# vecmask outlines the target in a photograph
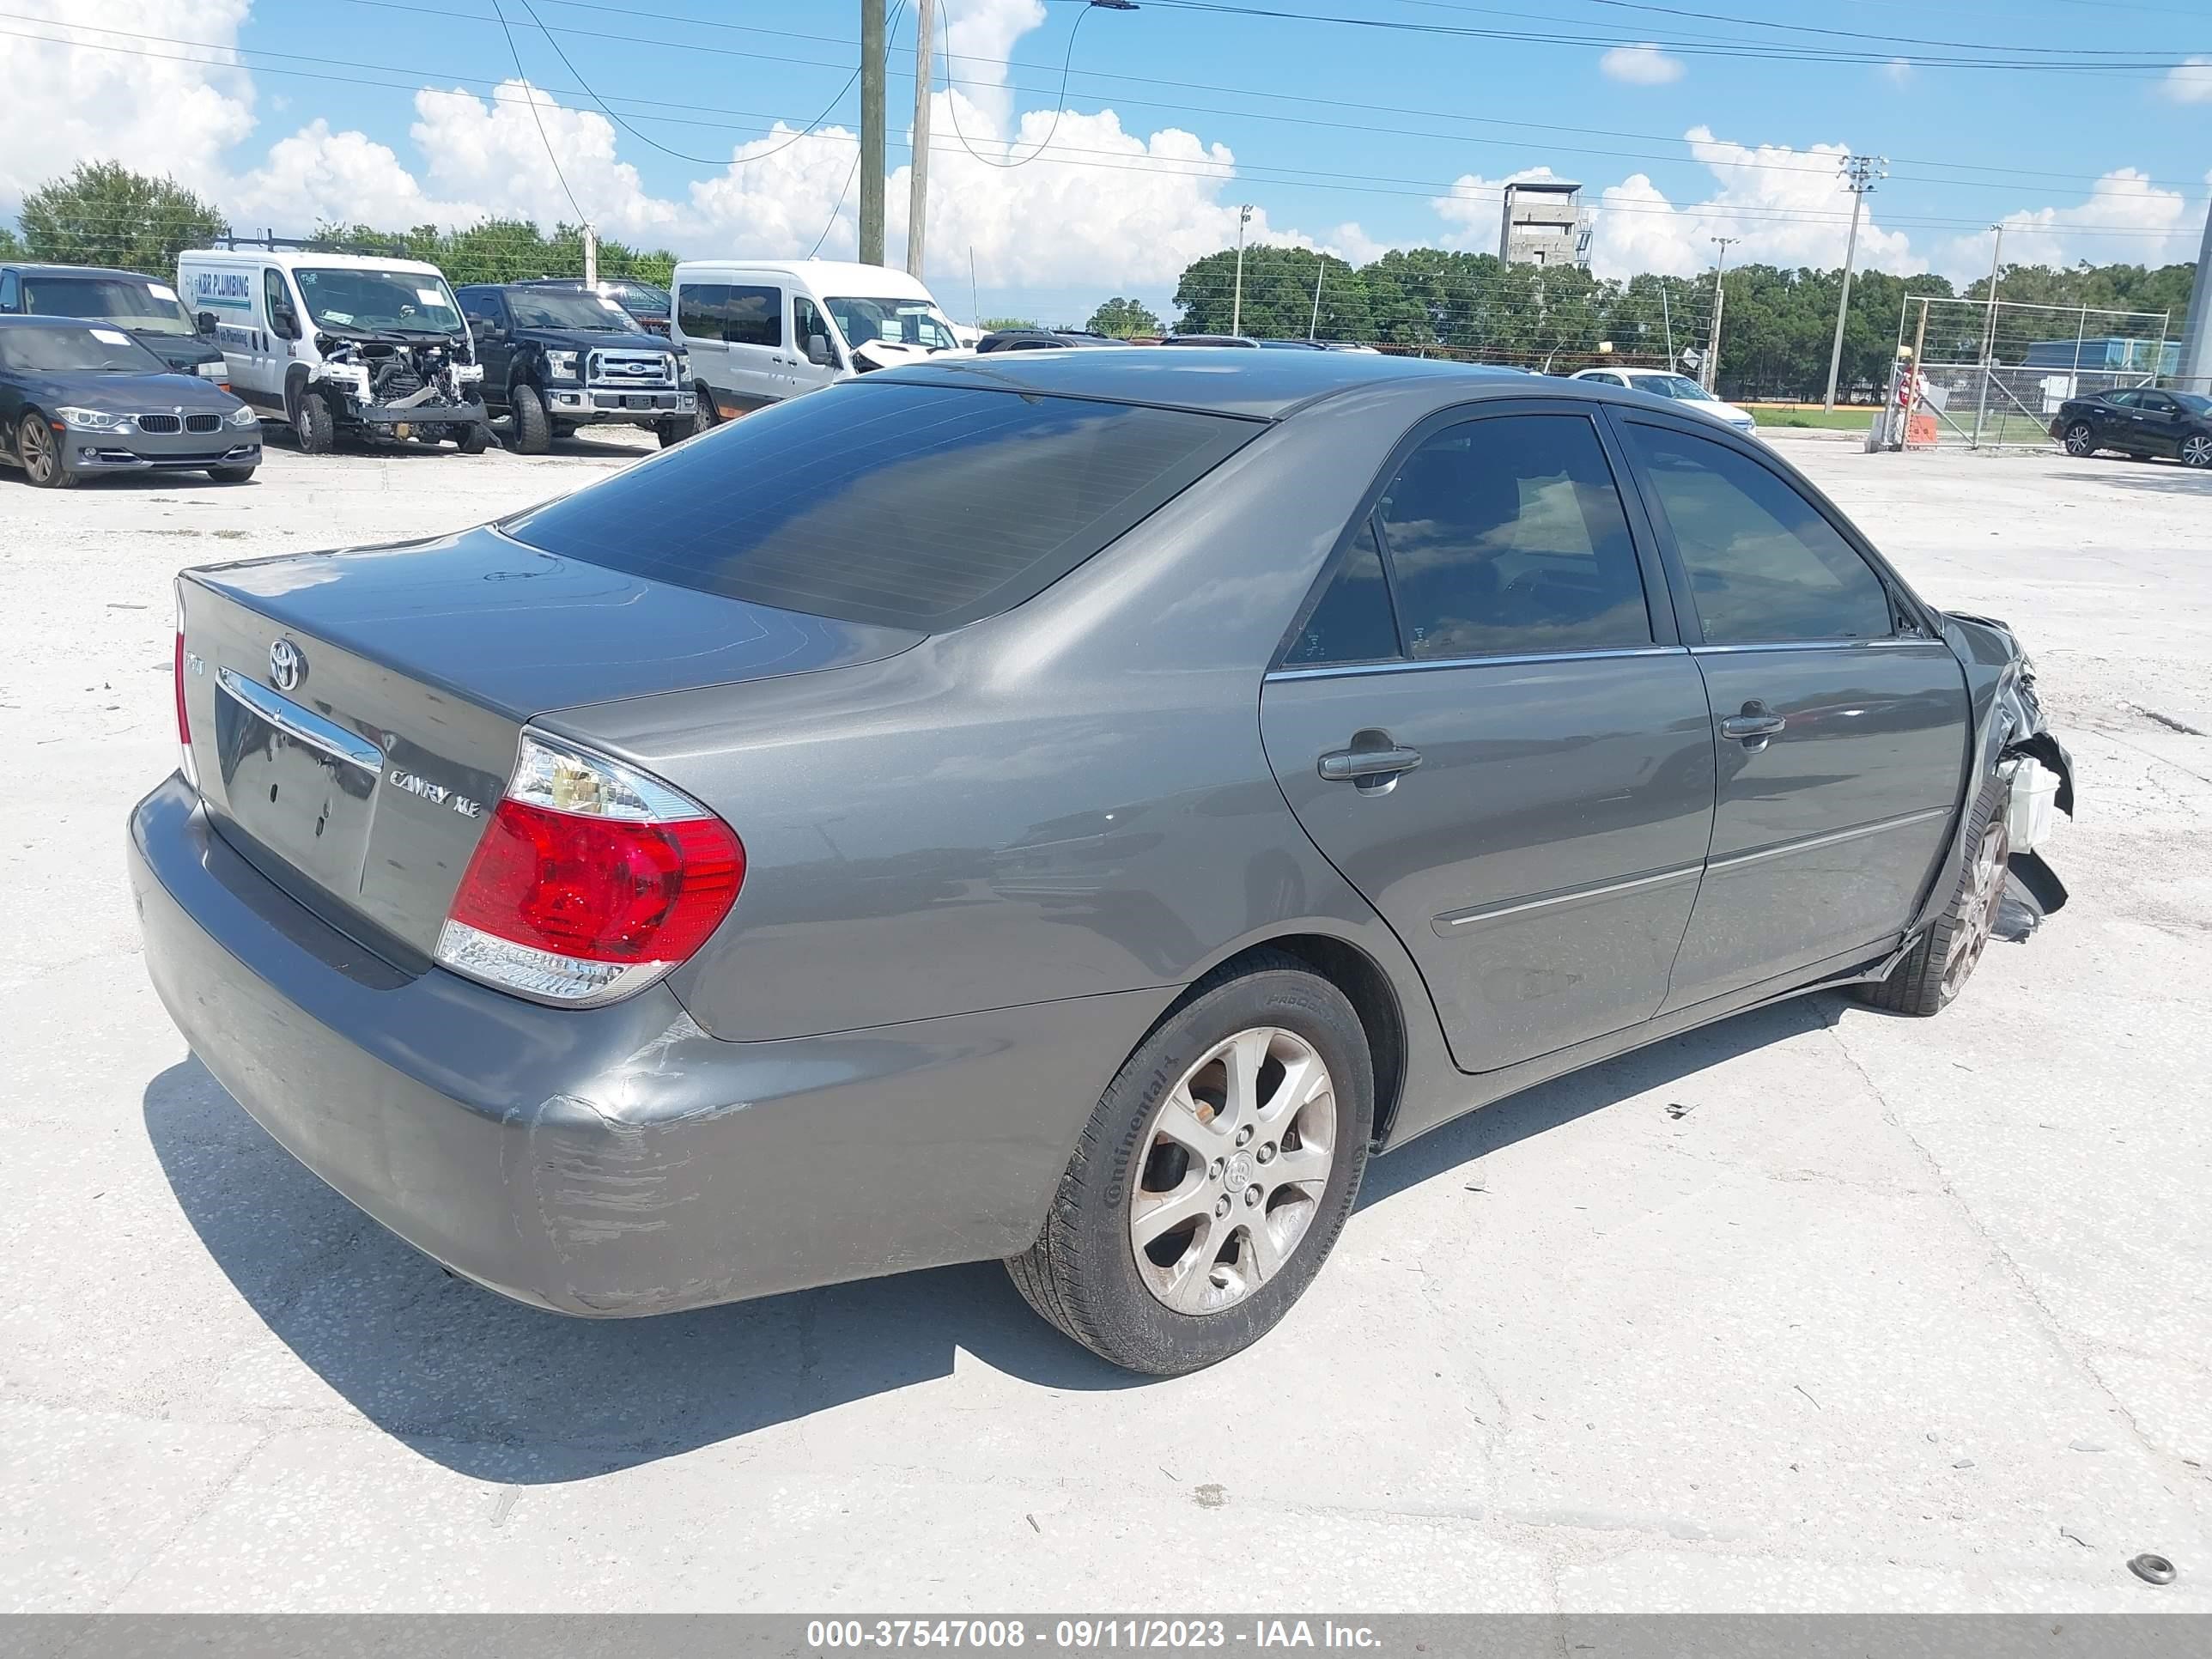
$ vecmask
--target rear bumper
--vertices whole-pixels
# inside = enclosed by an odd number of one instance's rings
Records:
[[[669,1311],[909,1268],[1013,1255],[1030,1243],[1097,1094],[1172,992],[1126,993],[787,1042],[728,1043],[702,1034],[665,985],[601,1011],[559,1010],[519,1001],[435,969],[409,974],[370,955],[304,910],[212,831],[193,792],[173,775],[138,805],[131,821],[127,858],[152,981],[167,1010],[209,1071],[278,1142],[367,1214],[455,1272],[521,1302],[573,1315],[610,1317]]]

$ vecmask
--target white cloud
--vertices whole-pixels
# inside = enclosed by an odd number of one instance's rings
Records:
[[[1902,88],[1911,82],[1915,74],[1915,67],[1911,59],[1902,57],[1890,58],[1883,67],[1884,76],[1893,86]]]
[[[1652,42],[1611,49],[1600,57],[1600,72],[1613,81],[1638,85],[1657,85],[1671,83],[1682,78],[1686,67],[1680,60],[1668,56]]]
[[[2212,102],[2212,58],[2192,56],[2170,69],[2160,83],[2161,94],[2172,101],[2186,104]]]
[[[2202,198],[2192,204],[2182,191],[2159,187],[2136,168],[2122,168],[2100,177],[2086,200],[2067,206],[2051,206],[2004,215],[2003,263],[2065,266],[2084,257],[2097,264],[2127,262],[2156,264],[2191,260],[2205,209]],[[1987,232],[1953,239],[1936,252],[1936,266],[1954,275],[1985,276],[1992,243]]]
[[[1707,268],[1714,259],[1713,236],[1735,238],[1728,259],[1834,270],[1843,262],[1851,201],[1838,172],[1847,146],[1815,144],[1802,149],[1784,145],[1748,146],[1717,138],[1703,125],[1685,134],[1693,157],[1711,168],[1717,188],[1697,203],[1678,207],[1641,173],[1601,191],[1593,245],[1593,268],[1599,275],[1622,276],[1643,270],[1683,276]],[[1920,266],[1905,234],[1884,230],[1876,219],[1879,195],[1869,197],[1857,241],[1857,267],[1907,272]]]
[[[206,192],[222,180],[216,158],[253,129],[254,88],[230,47],[249,9],[249,0],[136,0],[128,11],[131,33],[70,26],[85,16],[87,9],[69,0],[19,0],[14,9],[29,20],[0,50],[0,109],[6,112],[7,137],[0,145],[0,208],[10,208],[29,191],[85,160],[114,159]],[[100,48],[139,47],[138,34],[188,39],[213,44],[213,65]]]
[[[1523,169],[1494,180],[1474,173],[1462,174],[1455,181],[1449,195],[1431,198],[1431,205],[1451,228],[1437,240],[1442,246],[1478,252],[1495,252],[1499,240],[1504,186],[1510,183],[1559,179],[1548,166]]]

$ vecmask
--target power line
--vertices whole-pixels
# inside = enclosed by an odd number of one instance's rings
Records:
[[[969,155],[983,164],[1006,172],[1025,165],[1044,153],[1056,135],[1065,106],[1067,78],[1077,34],[1093,9],[1090,0],[1085,0],[1070,30],[1061,66],[1061,85],[1055,100],[1052,125],[1032,154],[1019,160],[1000,162],[980,155],[966,139],[959,122],[957,87],[952,75],[950,41],[951,21],[948,5],[943,30],[945,44],[947,97],[956,137]],[[1008,139],[1010,154],[1015,141]]]
[[[494,13],[497,16],[513,56],[517,77],[522,83],[535,125],[560,185],[580,222],[588,222],[588,216],[580,207],[566,179],[544,128],[536,97],[530,94],[530,86],[520,60],[519,50],[498,0],[491,0]]]

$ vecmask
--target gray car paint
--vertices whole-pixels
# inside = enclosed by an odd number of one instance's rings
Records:
[[[1335,354],[1130,351],[927,365],[897,376],[1226,407],[1280,422],[1098,556],[1009,614],[866,659],[640,693],[634,668],[577,672],[565,703],[528,711],[533,723],[647,767],[725,815],[745,842],[750,873],[732,917],[690,964],[634,1000],[595,1011],[545,1009],[356,945],[349,917],[292,906],[179,779],[154,792],[133,817],[132,871],[156,988],[209,1067],[273,1133],[359,1205],[446,1263],[507,1293],[576,1313],[645,1312],[1017,1249],[1029,1241],[1099,1089],[1183,986],[1258,942],[1286,945],[1358,983],[1382,1069],[1377,1138],[1390,1146],[1527,1084],[1801,988],[1881,972],[1934,911],[1960,857],[1957,830],[1917,896],[1865,939],[1656,1017],[1656,955],[1674,909],[1615,916],[1644,940],[1608,958],[1601,927],[1508,933],[1519,975],[1610,978],[1583,1010],[1454,1060],[1438,1002],[1472,1018],[1481,1002],[1414,965],[1439,939],[1398,926],[1316,844],[1324,811],[1293,758],[1271,766],[1262,708],[1312,700],[1312,730],[1281,738],[1290,757],[1355,718],[1343,681],[1261,682],[1291,621],[1395,446],[1425,417],[1507,395],[1620,404],[1601,390]],[[1540,743],[1602,750],[1618,732],[1655,732],[1681,775],[1620,814],[1620,835],[1570,833],[1588,802],[1496,812],[1476,825],[1461,909],[1571,892],[1601,881],[1606,848],[1632,874],[1696,857],[1693,798],[1713,763],[1685,698],[1678,645],[1666,694],[1634,667],[1547,700],[1542,676],[1491,666],[1487,693],[1522,699]],[[474,709],[509,738],[531,696],[466,692],[544,653],[530,583],[494,586],[500,622],[439,676],[438,742],[495,783],[492,738],[454,738]],[[2008,636],[1928,613],[1899,583],[1905,601],[1963,656],[1979,761],[1990,764],[2019,720],[1999,691],[2018,666]],[[1466,736],[1468,792],[1495,758],[1504,726]],[[1449,793],[1400,791],[1428,815],[1407,837],[1439,836]],[[1436,884],[1410,914],[1455,896]]]

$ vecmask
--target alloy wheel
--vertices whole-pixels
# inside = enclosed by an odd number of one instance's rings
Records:
[[[2184,441],[2180,448],[2180,459],[2189,466],[2201,469],[2212,466],[2212,436],[2193,435]]]
[[[2004,887],[2008,839],[2002,817],[1986,826],[1977,847],[1971,872],[1972,890],[1964,914],[1949,938],[1943,970],[1942,992],[1947,1000],[1960,990],[1985,949],[1994,930]]]
[[[2091,441],[2093,434],[2090,428],[2086,423],[2078,423],[2066,430],[2064,436],[2064,447],[2070,455],[2086,456],[2092,453],[2093,446]]]
[[[1313,1223],[1334,1163],[1337,1110],[1333,1079],[1315,1048],[1294,1031],[1256,1026],[1237,1032],[1205,1054],[1164,1096],[1139,1139],[1128,1212],[1130,1242],[1140,1278],[1156,1299],[1176,1312],[1194,1316],[1215,1313],[1249,1297],[1287,1262]]]
[[[35,416],[25,416],[20,429],[19,453],[27,475],[34,483],[44,485],[52,479],[59,464],[52,437],[43,420]]]

